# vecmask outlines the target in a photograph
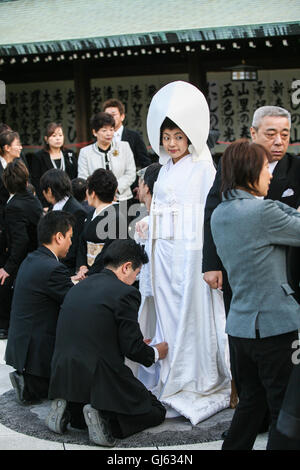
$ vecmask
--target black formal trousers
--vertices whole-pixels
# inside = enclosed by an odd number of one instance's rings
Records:
[[[110,430],[113,436],[120,439],[128,437],[138,432],[140,432],[148,428],[156,426],[162,423],[165,419],[166,409],[156,397],[149,391],[151,399],[151,408],[149,412],[138,415],[132,415],[124,414],[108,411],[98,410],[102,416],[106,419],[110,427]],[[84,427],[83,416],[83,410],[84,404],[80,403],[68,402],[67,408],[70,413],[71,422],[70,422],[71,426],[79,429]]]
[[[235,351],[235,362],[241,385],[241,391],[238,404],[236,409],[227,435],[222,446],[222,450],[251,450],[266,414],[269,408],[271,419],[267,450],[300,450],[300,441],[295,441],[286,437],[276,429],[277,419],[283,400],[293,365],[292,361],[293,343],[298,337],[298,332],[294,331],[289,333],[263,338],[250,339],[246,338],[231,337],[231,344]]]
[[[6,278],[6,279],[3,285],[0,285],[0,329],[8,330],[10,321],[10,316],[11,306],[13,294],[13,287],[15,276],[10,276]]]
[[[294,359],[295,363],[292,371],[287,389],[280,413],[278,418],[277,425],[277,429],[284,434],[291,438],[299,440],[300,444],[300,394],[299,392],[300,376],[299,349],[294,351],[296,356]]]
[[[42,399],[46,399],[48,397],[49,385],[50,379],[45,377],[41,377],[23,372],[22,374],[24,378],[25,387],[24,388],[24,399],[28,401],[33,401]]]

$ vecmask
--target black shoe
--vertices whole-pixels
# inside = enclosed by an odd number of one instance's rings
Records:
[[[9,377],[12,385],[15,391],[17,400],[20,404],[24,404],[27,402],[24,398],[24,394],[25,384],[23,375],[18,373],[19,372],[15,371],[9,374]]]
[[[83,411],[85,420],[88,427],[89,437],[90,441],[96,444],[101,446],[112,447],[116,444],[116,441],[110,432],[110,428],[106,419],[101,415],[99,411],[95,409],[89,404],[84,406]]]
[[[0,329],[0,340],[4,340],[8,338],[8,330],[4,329]]]
[[[50,412],[47,417],[45,422],[49,429],[54,432],[59,434],[63,434],[66,430],[68,424],[70,420],[70,413],[66,410],[67,404],[66,400],[62,399],[56,399],[52,401]]]
[[[221,435],[221,438],[224,440],[228,435],[228,433],[229,429],[225,430]]]

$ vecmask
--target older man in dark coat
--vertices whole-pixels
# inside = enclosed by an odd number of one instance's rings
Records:
[[[137,316],[141,298],[138,290],[132,286],[141,267],[148,259],[142,247],[131,240],[116,240],[108,247],[104,260],[105,268],[101,273],[93,275],[82,281],[69,292],[62,306],[57,326],[56,344],[53,359],[49,395],[54,400],[46,423],[51,430],[58,433],[63,433],[70,418],[72,427],[79,427],[83,410],[85,421],[89,429],[90,440],[99,445],[112,446],[116,437],[123,438],[149,427],[160,424],[165,416],[165,408],[144,386],[124,363],[125,357],[149,367],[158,359],[164,358],[167,353],[167,343],[161,343],[152,348],[145,343],[137,320]]]
[[[287,153],[290,140],[291,116],[286,109],[275,106],[262,106],[255,111],[250,132],[253,141],[264,146],[270,153],[272,160],[269,164],[273,176],[266,199],[278,200],[294,208],[298,208],[300,201],[300,157]],[[203,262],[202,271],[204,275],[204,279],[212,289],[218,288],[223,289],[225,309],[228,314],[232,295],[226,272],[220,259],[217,254],[216,247],[212,237],[210,222],[213,211],[221,202],[221,178],[222,158],[221,158],[214,183],[208,195],[205,208],[204,226]],[[291,247],[288,253],[288,280],[294,291],[293,295],[300,303],[300,289],[299,285],[300,277],[299,248]],[[238,394],[241,392],[239,378],[236,374],[234,352],[230,346],[231,360],[231,370]],[[236,401],[236,397],[232,393],[232,405]],[[266,430],[268,424],[261,429]]]

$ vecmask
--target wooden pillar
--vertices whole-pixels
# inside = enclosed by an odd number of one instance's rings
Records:
[[[198,87],[207,99],[208,93],[208,86],[206,74],[206,71],[201,62],[200,54],[196,53],[188,54],[188,67],[189,79],[190,83]]]
[[[91,115],[90,116],[91,108],[90,83],[90,78],[87,72],[86,64],[80,61],[74,63],[74,80],[75,102],[75,106],[76,114],[75,118],[76,134],[76,139],[77,143],[90,141],[92,137],[89,123]]]

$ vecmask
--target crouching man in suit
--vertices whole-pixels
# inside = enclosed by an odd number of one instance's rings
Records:
[[[56,325],[60,307],[65,295],[73,285],[69,271],[58,259],[65,257],[71,245],[72,227],[74,220],[72,215],[62,211],[55,211],[48,214],[40,219],[37,230],[39,243],[38,249],[27,256],[20,266],[17,276],[14,291],[6,352],[6,363],[14,367],[17,371],[10,373],[10,379],[16,393],[17,401],[22,404],[31,401],[47,398],[49,384],[51,360],[54,349]]]
[[[104,258],[105,269],[100,273],[83,280],[68,293],[62,306],[57,327],[55,350],[52,365],[49,398],[53,400],[46,424],[54,432],[63,434],[69,421],[72,427],[83,428],[85,422],[88,427],[90,441],[98,445],[113,446],[116,438],[124,438],[150,427],[161,424],[165,417],[165,408],[144,386],[124,363],[125,357],[149,367],[157,360],[165,358],[168,351],[167,343],[159,343],[154,348],[147,345],[148,340],[144,341],[138,322],[138,314],[141,298],[139,291],[132,286],[143,264],[148,263],[148,258],[142,247],[132,240],[115,240],[108,248]]]

